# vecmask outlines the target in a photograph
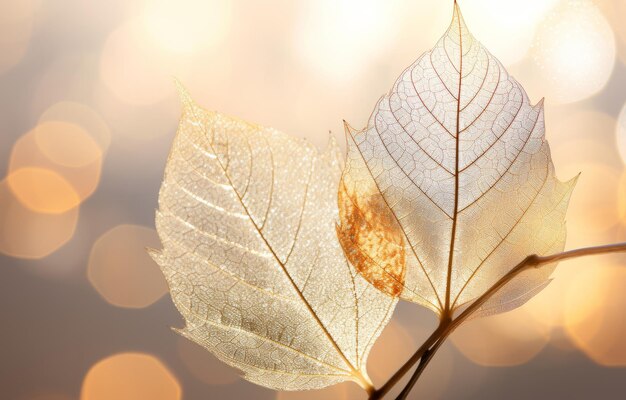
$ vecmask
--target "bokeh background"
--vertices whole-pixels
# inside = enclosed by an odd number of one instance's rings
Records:
[[[161,178],[181,109],[172,79],[176,76],[204,106],[306,138],[322,148],[330,131],[341,139],[343,117],[356,127],[363,127],[379,96],[389,89],[399,74],[442,35],[451,17],[452,1],[430,0],[144,0],[0,0],[0,398],[12,400],[79,400],[276,399],[284,400],[364,398],[355,384],[344,384],[321,392],[277,393],[249,384],[204,350],[177,336],[170,328],[182,325],[156,265],[145,255],[144,246],[159,247],[153,221]],[[517,77],[535,103],[546,96],[547,135],[559,178],[567,179],[582,171],[568,214],[568,248],[626,240],[626,0],[460,0],[469,28]],[[461,328],[438,354],[412,397],[424,399],[624,399],[626,370],[626,258],[620,255],[570,261],[558,267],[551,285],[521,309],[502,315],[473,321]],[[369,370],[379,386],[416,348],[435,325],[435,317],[413,305],[401,304],[370,357]]]

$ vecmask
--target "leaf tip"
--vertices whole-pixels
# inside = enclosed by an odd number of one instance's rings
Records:
[[[460,6],[456,0],[454,0],[453,9],[453,15],[450,27],[449,32],[454,32],[460,36],[471,37],[471,35],[463,17]]]
[[[327,150],[332,152],[333,150],[337,148],[337,141],[335,137],[332,132],[332,131],[329,130],[327,136],[327,141],[326,148]]]
[[[579,171],[577,175],[570,180],[572,187],[574,187],[576,186],[579,179],[582,174],[582,171]]]
[[[542,97],[537,103],[534,107],[543,109],[545,104],[545,97]]]
[[[194,105],[194,102],[191,96],[186,88],[181,82],[178,78],[174,77],[174,83],[176,87],[179,97],[180,100],[183,105],[184,109],[188,109]]]
[[[348,135],[352,136],[357,133],[359,132],[351,126],[346,120],[343,120],[344,129],[347,136]]]

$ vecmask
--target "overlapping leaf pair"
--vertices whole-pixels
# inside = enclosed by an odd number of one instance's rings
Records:
[[[248,380],[274,389],[293,390],[320,388],[349,379],[371,389],[365,367],[369,351],[391,316],[398,297],[420,304],[443,316],[450,316],[479,296],[526,254],[560,252],[565,240],[564,214],[575,182],[561,183],[556,179],[544,133],[543,103],[532,106],[524,90],[469,32],[456,4],[452,23],[438,43],[401,74],[390,92],[379,100],[364,130],[357,131],[346,126],[348,153],[345,167],[334,139],[323,154],[306,143],[276,131],[199,108],[182,90],[183,114],[166,169],[156,221],[164,249],[152,253],[169,282],[172,298],[187,322],[181,334],[209,349],[220,359],[242,370]],[[500,312],[521,305],[548,284],[553,267],[525,272],[483,307],[481,314]]]

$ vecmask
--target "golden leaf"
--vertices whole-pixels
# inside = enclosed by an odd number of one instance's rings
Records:
[[[527,255],[560,252],[565,242],[565,212],[575,180],[563,184],[557,180],[544,133],[543,103],[532,106],[524,90],[503,67],[470,33],[455,2],[452,24],[439,42],[402,73],[389,93],[380,99],[364,130],[357,132],[347,129],[348,157],[339,194],[340,218],[339,237],[346,253],[367,280],[386,293],[424,305],[442,316],[448,316],[478,297]],[[482,307],[481,314],[500,312],[519,306],[547,285],[553,266],[525,272]],[[404,245],[402,256],[389,257],[390,250]],[[366,236],[355,225],[369,224]],[[364,208],[360,221],[355,210]],[[373,222],[368,219],[368,214],[377,214]]]
[[[249,381],[278,390],[298,390],[319,388],[350,379],[371,390],[371,383],[365,370],[366,360],[371,347],[390,317],[396,302],[373,287],[346,261],[335,234],[337,215],[336,194],[343,164],[336,142],[332,141],[323,155],[311,145],[274,130],[201,109],[182,91],[184,109],[177,135],[168,161],[160,194],[156,223],[164,250],[152,253],[167,278],[173,300],[187,323],[181,334],[208,349],[225,362],[242,370]]]

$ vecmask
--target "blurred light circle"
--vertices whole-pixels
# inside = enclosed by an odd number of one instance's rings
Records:
[[[74,236],[79,214],[78,207],[61,214],[49,214],[37,213],[26,207],[14,196],[6,180],[0,182],[0,252],[11,257],[30,259],[38,259],[46,257],[68,242]]]
[[[5,72],[20,62],[23,58],[27,51],[31,37],[34,21],[34,15],[38,5],[38,1],[32,0],[21,0],[19,1],[6,1],[0,2],[0,48],[2,52],[0,59],[0,73]]]
[[[39,117],[39,127],[43,126],[47,122],[58,122],[60,121],[80,127],[83,131],[89,135],[92,140],[96,142],[100,149],[101,153],[105,153],[108,149],[111,141],[111,136],[110,129],[100,114],[90,107],[84,104],[70,101],[62,101],[54,104],[46,109]]]
[[[617,147],[622,160],[626,165],[626,103],[622,108],[618,117],[616,128],[616,135]]]
[[[151,400],[178,400],[182,397],[180,384],[172,373],[156,358],[148,354],[136,353],[120,353],[104,359],[93,365],[84,378],[81,391],[81,400],[138,400],[142,399]]]
[[[48,121],[40,124],[34,129],[35,139],[41,151],[52,161],[59,165],[76,168],[88,165],[102,158],[102,152],[97,142],[80,126],[62,121]]]
[[[29,167],[15,170],[10,173],[6,179],[10,188],[17,199],[27,207],[36,212],[44,213],[57,214],[65,213],[80,204],[81,199],[71,185],[61,176],[55,172],[47,169]]]
[[[589,97],[602,90],[608,81],[614,68],[616,52],[614,35],[611,27],[597,7],[590,0],[581,0],[574,2],[564,2],[551,13],[538,30],[536,38],[535,61],[539,67],[538,72],[544,83],[544,90],[547,100],[558,103],[569,103],[579,101]]]
[[[486,366],[511,366],[524,364],[534,358],[548,343],[550,336],[550,328],[534,319],[533,315],[524,307],[509,312],[488,317],[471,320],[460,326],[451,337],[452,342],[466,358],[479,365]]]
[[[219,43],[225,36],[230,25],[231,13],[231,3],[226,0],[152,0],[145,2],[140,19],[142,25],[149,38],[158,45],[169,51],[176,53],[185,53],[200,52]]]
[[[477,39],[505,65],[513,64],[523,59],[531,46],[537,26],[542,20],[550,9],[554,7],[558,0],[476,0],[462,4],[462,11],[471,32]]]
[[[127,22],[112,32],[105,42],[100,59],[100,77],[106,86],[119,100],[134,105],[147,105],[159,102],[174,93],[174,86],[172,82],[172,76],[179,76],[178,71],[168,70],[168,62],[172,56],[166,57],[144,39],[138,31],[138,22],[133,20]]]
[[[161,243],[155,230],[140,226],[132,225],[119,225],[105,233],[94,243],[90,254],[87,275],[91,284],[106,301],[115,306],[129,308],[142,308],[151,305],[163,296],[167,291],[167,286],[164,278],[158,266],[147,253],[146,247],[159,248]]]
[[[295,27],[294,46],[303,63],[333,80],[342,81],[353,79],[362,69],[362,65],[385,50],[388,43],[394,38],[397,28],[396,17],[387,3],[375,0],[348,0],[344,1],[324,0],[317,0],[300,4]]]
[[[240,379],[240,375],[235,368],[231,367],[218,359],[208,351],[197,344],[185,338],[180,337],[177,344],[177,350],[181,359],[189,371],[198,379],[210,385],[226,385],[234,383]]]
[[[603,12],[606,18],[610,21],[618,39],[618,55],[624,64],[626,65],[626,26],[624,23],[624,15],[626,15],[626,3],[622,0],[596,0],[596,3]]]
[[[601,261],[591,263],[577,275],[567,294],[567,301],[565,309],[565,323],[567,332],[581,350],[597,363],[606,366],[626,366],[626,343],[624,339],[626,335],[626,292],[624,288],[626,280],[626,269],[622,266],[609,267],[598,265]]]
[[[88,139],[77,141],[71,140],[73,135],[66,135],[67,129],[56,129],[60,127],[69,127],[63,123],[54,123],[48,122],[39,126],[22,136],[13,146],[9,162],[9,174],[20,169],[38,168],[52,171],[60,176],[69,183],[81,201],[87,199],[96,189],[100,181],[102,154],[98,147],[93,147],[93,142]],[[79,168],[67,165],[76,164],[77,160],[81,162],[89,159],[93,160]],[[51,143],[46,139],[48,135],[57,139],[59,143]],[[66,156],[68,160],[60,160]],[[76,129],[73,134],[79,134]]]

